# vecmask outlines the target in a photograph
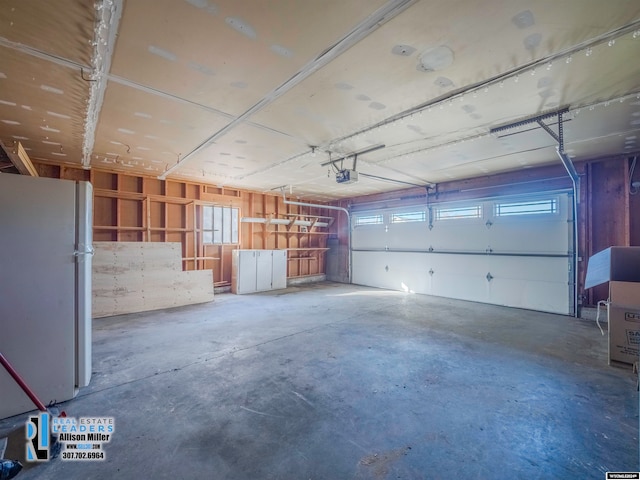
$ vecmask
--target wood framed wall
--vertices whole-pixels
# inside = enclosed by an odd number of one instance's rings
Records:
[[[338,212],[285,205],[281,196],[240,190],[222,189],[210,185],[137,176],[97,169],[89,170],[34,161],[40,176],[78,180],[90,180],[94,186],[94,240],[99,241],[177,241],[183,244],[183,269],[213,269],[216,286],[229,285],[231,278],[231,251],[236,248],[273,249],[288,249],[288,278],[325,274],[328,236],[337,237],[341,245],[347,245],[348,228],[345,215]],[[640,245],[640,195],[630,195],[630,167],[632,160],[627,156],[618,156],[576,163],[581,182],[578,220],[579,236],[579,292],[583,305],[592,306],[607,296],[606,288],[596,288],[585,291],[583,287],[588,257],[610,246]],[[570,188],[570,180],[560,164],[551,166],[439,184],[437,192],[438,201],[451,201],[472,198]],[[241,209],[241,217],[266,219],[265,223],[249,222],[240,223],[240,245],[202,245],[200,233],[201,206],[206,204],[236,206]],[[334,202],[341,207],[368,202],[382,202],[388,206],[417,204],[426,201],[425,188],[413,188]],[[324,215],[335,219],[328,228],[314,226],[306,227],[269,223],[268,219],[291,218],[318,224]],[[632,179],[640,182],[640,166]]]
[[[232,250],[237,249],[286,249],[288,253],[288,279],[325,274],[325,256],[329,226],[334,220],[325,210],[284,204],[283,198],[277,195],[226,188],[179,180],[160,180],[155,177],[146,177],[95,168],[91,170],[36,161],[35,166],[41,176],[64,179],[90,181],[94,189],[94,241],[151,242],[181,242],[183,270],[211,269],[214,273],[214,286],[230,286],[231,278]],[[202,240],[202,208],[205,204],[239,208],[239,244],[204,244]]]

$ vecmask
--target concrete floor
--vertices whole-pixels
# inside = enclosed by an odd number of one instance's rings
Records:
[[[117,424],[112,442],[104,446],[108,458],[103,462],[69,462],[58,459],[23,470],[17,479],[451,479],[557,479],[562,478],[603,479],[605,471],[638,471],[638,394],[632,369],[607,366],[605,341],[594,322],[562,316],[340,284],[324,283],[272,293],[248,296],[217,295],[215,303],[162,311],[101,319],[94,322],[94,375],[90,386],[63,407],[69,416],[114,416]],[[0,422],[0,430],[22,425],[24,415]]]

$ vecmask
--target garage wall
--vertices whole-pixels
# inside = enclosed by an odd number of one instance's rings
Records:
[[[589,195],[589,201],[586,207],[586,221],[589,226],[586,230],[588,234],[585,245],[587,257],[611,246],[621,246],[640,245],[640,192],[632,196],[630,186],[630,171],[631,159],[626,159],[622,161],[601,161],[588,164],[585,169],[585,188]],[[608,299],[608,285],[605,284],[586,291],[585,295],[588,303],[596,304],[598,300]],[[640,172],[636,172],[633,180],[640,181]]]
[[[115,242],[179,242],[182,247],[182,269],[187,270],[213,270],[214,286],[223,287],[231,285],[232,253],[234,249],[287,249],[287,277],[297,279],[314,278],[325,273],[325,258],[329,233],[326,225],[332,221],[324,210],[285,204],[280,196],[178,180],[160,180],[155,177],[146,177],[95,168],[89,170],[39,161],[33,161],[40,176],[65,179],[90,181],[94,188],[94,241]],[[264,222],[240,222],[238,244],[207,244],[203,242],[202,208],[210,205],[238,208],[240,218],[246,217]],[[295,219],[298,224],[267,223],[267,219]]]
[[[232,204],[238,201],[245,216],[272,215],[278,216],[294,213],[327,214],[325,210],[316,211],[284,205],[280,196],[215,187],[192,182],[162,181],[154,177],[141,177],[96,169],[88,170],[36,161],[40,176],[92,181],[97,190],[95,201],[103,206],[96,206],[95,224],[111,228],[97,233],[96,240],[145,241],[179,241],[184,245],[184,269],[213,269],[216,285],[228,285],[231,278],[231,251],[237,246],[211,247],[202,255],[214,258],[193,260],[194,254],[187,237],[193,229],[187,204],[195,200]],[[631,195],[630,182],[640,180],[640,166],[632,179],[630,169],[632,159],[626,155],[575,164],[581,179],[580,204],[578,213],[579,239],[579,294],[582,304],[592,306],[607,296],[606,289],[583,289],[587,260],[593,253],[614,245],[640,245],[640,194]],[[348,229],[345,215],[336,211],[335,220],[329,230],[312,235],[304,235],[271,225],[241,224],[242,248],[300,248],[289,252],[288,277],[299,277],[325,273],[327,238],[333,238],[331,248],[343,253],[347,247]],[[474,198],[517,194],[570,188],[570,182],[561,164],[551,166],[439,184],[437,190],[430,193],[430,199],[445,202]],[[412,188],[340,201],[333,204],[345,207],[372,204],[377,208],[426,203],[425,188]],[[150,210],[152,222],[148,222],[144,198],[154,196],[159,201]],[[343,262],[338,262],[336,279],[345,278],[347,269]],[[159,228],[147,235],[148,228]]]
[[[388,209],[356,210],[352,214],[353,282],[364,285],[565,314],[571,313],[573,308],[573,287],[570,272],[572,248],[572,221],[571,198],[566,192],[547,192],[542,194],[467,201],[452,203],[440,202],[427,206],[420,204]]]

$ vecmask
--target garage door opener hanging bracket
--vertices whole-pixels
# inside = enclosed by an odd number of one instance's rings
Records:
[[[563,115],[569,112],[569,107],[565,107],[554,112],[539,115],[506,125],[495,127],[490,130],[490,134],[495,134],[530,124],[535,123],[547,132],[557,143],[556,152],[569,176],[572,182],[573,203],[572,207],[573,219],[573,259],[572,263],[573,277],[573,312],[575,317],[579,317],[578,300],[578,227],[577,223],[578,213],[578,207],[580,188],[579,176],[572,161],[565,151]],[[552,117],[557,117],[558,132],[557,134],[543,121]]]

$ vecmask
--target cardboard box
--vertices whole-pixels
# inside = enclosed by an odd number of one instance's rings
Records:
[[[640,359],[640,283],[610,281],[610,304],[608,308],[609,334],[609,360],[632,364]]]
[[[639,361],[640,355],[640,247],[611,247],[592,256],[589,260],[585,285],[585,289],[609,282],[608,324],[609,328],[609,362],[614,361],[631,364]]]
[[[604,283],[612,281],[635,282],[640,283],[640,247],[610,247],[591,256],[589,260],[585,282],[585,290]]]

